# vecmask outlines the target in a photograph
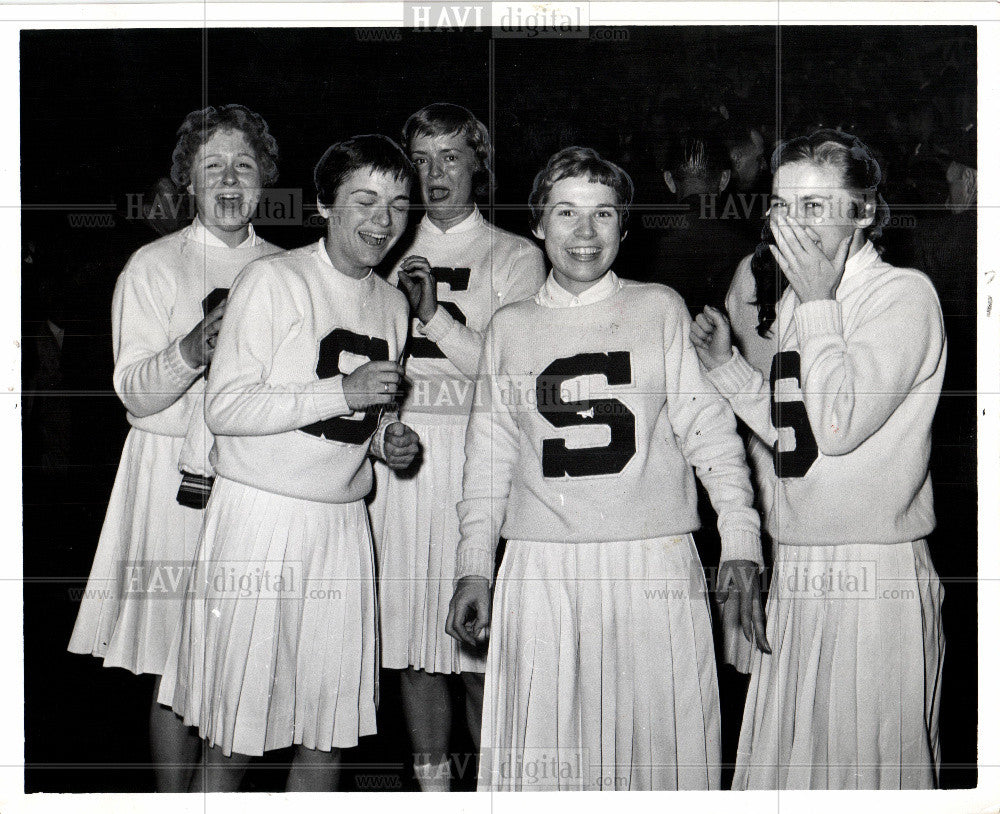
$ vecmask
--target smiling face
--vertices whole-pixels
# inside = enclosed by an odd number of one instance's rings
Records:
[[[413,138],[410,148],[410,157],[418,173],[423,201],[429,218],[437,225],[444,228],[459,222],[471,213],[474,205],[474,176],[480,168],[480,163],[466,138],[459,134],[446,135],[419,135]]]
[[[773,179],[770,213],[772,220],[779,213],[795,218],[801,226],[811,228],[818,238],[817,243],[827,258],[833,259],[842,240],[858,229],[870,226],[874,219],[874,210],[867,214],[863,202],[857,194],[845,187],[840,171],[835,167],[815,164],[809,161],[797,161],[779,167]]]
[[[371,268],[379,264],[404,231],[409,207],[409,181],[366,167],[360,167],[345,177],[338,189],[332,206],[319,205],[319,211],[327,221],[326,249],[336,269],[349,276],[359,278],[365,276]]]
[[[248,235],[247,227],[260,199],[262,178],[256,153],[241,130],[218,130],[198,149],[192,161],[190,172],[191,181],[186,190],[195,198],[199,217],[208,231],[230,246],[238,246]]]
[[[562,287],[576,295],[589,288],[609,270],[617,254],[622,236],[618,196],[610,186],[590,181],[587,177],[567,177],[556,182],[552,187],[540,223],[533,233],[545,242],[545,249],[553,268],[553,276]]]

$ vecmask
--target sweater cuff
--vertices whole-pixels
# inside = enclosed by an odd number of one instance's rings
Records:
[[[418,326],[418,331],[430,340],[436,344],[446,337],[454,328],[456,321],[440,304],[431,319],[426,323]]]
[[[379,425],[374,434],[370,443],[369,450],[369,454],[373,457],[386,463],[385,442],[385,437],[386,431],[390,425],[398,421],[398,414],[393,413],[391,414],[385,414],[381,417]]]
[[[842,316],[842,307],[840,303],[834,300],[818,300],[805,303],[801,303],[795,308],[794,315],[799,344],[801,348],[811,336],[822,334],[830,334],[843,335]]]
[[[763,569],[763,558],[759,532],[746,528],[728,529],[722,536],[720,564],[730,560],[750,560],[757,564],[759,571]]]
[[[707,377],[722,395],[733,394],[743,391],[749,384],[754,374],[755,370],[734,347],[730,360],[716,368],[707,372]]]
[[[178,384],[185,386],[190,384],[200,375],[204,372],[207,366],[192,367],[185,360],[180,350],[181,337],[172,342],[166,350],[165,361],[170,374]]]
[[[493,571],[493,562],[494,558],[488,548],[460,544],[456,555],[455,584],[464,577],[475,576],[487,579],[492,585]]]
[[[315,383],[312,395],[315,410],[319,421],[334,417],[350,415],[353,411],[348,405],[343,389],[343,375],[337,375],[332,377],[321,379]]]

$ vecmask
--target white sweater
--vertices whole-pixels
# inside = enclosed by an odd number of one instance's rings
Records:
[[[690,318],[681,297],[664,286],[621,281],[611,274],[575,301],[551,279],[535,298],[503,308],[494,317],[488,329],[467,437],[456,578],[473,575],[491,578],[497,537],[568,544],[648,539],[687,533],[699,527],[693,464],[718,513],[724,559],[742,558],[761,563],[759,520],[753,509],[748,473],[732,412],[706,380],[689,337]]]
[[[210,244],[198,238],[198,225],[194,224],[143,246],[133,254],[117,281],[112,303],[112,338],[115,363],[113,379],[116,392],[128,411],[128,421],[133,427],[157,434],[178,437],[186,436],[192,416],[202,412],[203,367],[190,368],[180,355],[179,342],[203,319],[202,300],[216,288],[228,288],[239,271],[251,261],[280,250],[275,246],[259,239],[247,241],[236,249]]]
[[[474,376],[478,368],[485,329],[494,312],[501,306],[533,296],[545,280],[545,264],[542,252],[532,241],[492,226],[477,209],[469,217],[445,232],[424,217],[419,226],[414,242],[404,255],[422,255],[432,264],[437,281],[438,308],[426,326],[414,317],[406,370],[411,386],[401,414],[419,413],[457,416],[464,421],[471,408]],[[388,278],[394,284],[398,276],[398,266]]]
[[[371,440],[379,428],[379,409],[353,413],[343,394],[343,377],[368,360],[398,360],[406,339],[409,309],[404,295],[372,272],[359,281],[338,272],[331,264],[322,239],[316,244],[268,257],[247,267],[233,286],[210,371],[206,403],[208,427],[216,436],[212,462],[218,475],[270,492],[321,502],[344,503],[360,500],[371,490],[372,474],[367,457]]]
[[[790,288],[779,303],[776,325],[779,352],[772,366],[771,384],[735,350],[731,360],[708,375],[736,412],[765,443],[776,448],[774,490],[764,498],[767,529],[780,544],[900,543],[923,538],[934,528],[935,521],[928,467],[932,422],[942,384],[946,355],[943,321],[934,287],[922,273],[885,264],[869,242],[849,260],[835,300],[801,303]]]

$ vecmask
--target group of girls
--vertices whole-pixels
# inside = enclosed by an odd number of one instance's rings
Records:
[[[535,242],[493,227],[475,205],[492,183],[492,152],[487,128],[463,107],[435,103],[409,117],[401,148],[384,136],[359,136],[331,146],[314,169],[317,202],[327,230],[317,243],[285,253],[258,238],[249,222],[263,187],[276,177],[276,145],[261,117],[236,104],[191,113],[180,130],[172,177],[197,203],[193,224],[137,251],[118,280],[114,302],[115,385],[132,423],[90,579],[112,593],[87,592],[69,648],[133,671],[159,674],[149,725],[160,790],[237,790],[250,756],[295,745],[287,789],[336,789],[340,750],[375,732],[379,666],[400,671],[403,708],[421,790],[448,790],[453,680],[464,685],[466,723],[480,753],[480,789],[719,789],[720,716],[708,586],[691,535],[698,527],[695,473],[710,495],[723,543],[717,595],[737,621],[752,673],[737,758],[734,788],[929,788],[936,785],[942,594],[923,540],[935,525],[928,475],[930,428],[944,370],[945,342],[936,294],[923,274],[883,263],[872,243],[887,219],[878,166],[861,141],[825,130],[778,146],[768,243],[738,268],[725,313],[708,308],[692,322],[681,298],[667,286],[634,283],[613,270],[634,190],[626,171],[586,147],[561,149],[538,174],[529,201]],[[765,622],[760,590],[760,525],[734,412],[752,429],[759,500],[776,551]],[[425,209],[414,239],[385,280],[374,272],[405,229],[412,184]],[[155,590],[171,567],[185,575],[171,596]],[[498,572],[494,561],[500,537],[508,541]]]

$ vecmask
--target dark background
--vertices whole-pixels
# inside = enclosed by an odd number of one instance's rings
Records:
[[[919,257],[939,288],[949,331],[950,363],[938,418],[932,464],[939,526],[930,549],[946,589],[944,619],[947,647],[941,713],[944,786],[975,786],[977,703],[975,368],[975,218],[963,233],[943,208],[943,179],[921,159],[943,154],[976,113],[976,35],[970,27],[630,27],[609,39],[491,39],[489,32],[400,32],[396,41],[373,42],[369,32],[346,29],[24,31],[21,42],[21,115],[23,231],[22,299],[24,351],[24,584],[26,787],[28,791],[149,791],[154,787],[145,730],[153,679],[102,668],[99,660],[65,652],[78,604],[70,595],[86,581],[127,427],[124,411],[111,389],[110,300],[116,277],[133,250],[158,236],[148,221],[129,216],[126,195],[146,193],[169,170],[176,129],[189,110],[237,101],[264,115],[281,148],[279,187],[311,190],[311,168],[328,144],[356,133],[381,132],[396,138],[408,114],[434,100],[464,104],[490,125],[497,152],[498,184],[486,214],[505,228],[527,234],[527,197],[534,174],[553,151],[573,143],[592,146],[630,171],[637,185],[636,207],[616,270],[624,276],[659,280],[684,291],[687,280],[647,261],[657,233],[642,216],[673,202],[660,178],[663,149],[672,134],[723,105],[731,118],[759,129],[768,144],[821,123],[855,132],[879,153],[886,176],[894,213],[914,215],[918,224],[885,233],[886,260],[912,266]],[[378,735],[345,755],[344,789],[414,789],[393,672],[384,672]],[[732,761],[746,684],[722,667],[725,759]],[[281,789],[285,753],[270,754],[247,779],[247,789]],[[320,232],[294,223],[260,227],[261,235],[287,249],[317,238]],[[44,345],[46,318],[66,329],[63,346],[55,361]],[[706,566],[718,561],[717,541],[705,533],[698,540]],[[957,233],[962,244],[932,253]],[[452,750],[469,751],[459,732]],[[471,788],[469,773],[456,786]]]

